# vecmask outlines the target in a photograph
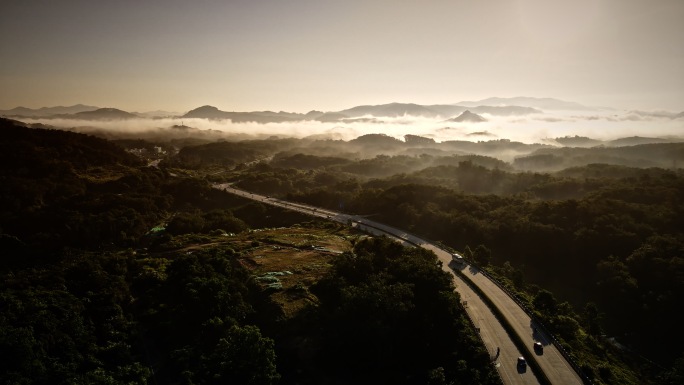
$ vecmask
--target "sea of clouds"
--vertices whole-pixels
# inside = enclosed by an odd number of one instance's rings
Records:
[[[599,140],[610,140],[633,136],[684,139],[684,118],[677,118],[657,116],[645,116],[634,112],[608,110],[583,114],[573,111],[502,117],[483,114],[487,122],[457,122],[413,116],[393,117],[371,117],[357,121],[333,122],[304,121],[280,123],[235,123],[229,120],[190,119],[186,118],[138,119],[103,121],[89,121],[70,119],[21,119],[27,123],[40,123],[57,128],[89,133],[103,133],[115,136],[131,137],[151,135],[172,138],[187,137],[189,132],[204,134],[207,138],[256,139],[274,136],[299,138],[310,137],[325,139],[350,140],[366,134],[383,134],[400,139],[409,134],[431,138],[438,142],[454,140],[483,141],[506,139],[526,143],[553,143],[553,138],[569,136],[581,136]]]

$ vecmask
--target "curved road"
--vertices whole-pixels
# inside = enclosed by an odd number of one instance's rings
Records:
[[[481,337],[505,385],[540,384],[529,366],[523,370],[517,366],[517,358],[523,355],[528,361],[534,359],[552,384],[583,384],[582,380],[547,336],[539,331],[534,331],[531,318],[506,292],[472,266],[462,263],[460,267],[451,264],[452,258],[450,253],[427,241],[398,229],[357,216],[314,207],[298,203],[289,202],[233,188],[225,183],[214,187],[249,199],[350,225],[369,233],[391,236],[408,245],[416,245],[433,251],[442,263],[442,269],[452,275],[457,291],[460,295],[466,310],[475,327],[479,329]],[[480,288],[501,312],[529,349],[521,352],[487,305],[460,276],[453,271],[449,264],[461,271],[473,284]],[[544,346],[543,353],[536,354],[532,345],[539,340]],[[496,357],[497,347],[501,352]]]

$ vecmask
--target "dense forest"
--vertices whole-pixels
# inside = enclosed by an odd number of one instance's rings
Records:
[[[235,177],[237,186],[269,194],[281,194],[289,199],[370,216],[375,220],[401,227],[459,250],[474,249],[481,244],[490,251],[478,263],[483,265],[512,266],[524,281],[550,290],[580,309],[591,302],[601,308],[603,331],[666,367],[682,354],[681,343],[663,344],[642,331],[666,326],[676,341],[684,341],[684,334],[676,326],[684,320],[675,309],[681,308],[684,291],[684,175],[679,171],[596,164],[568,169],[554,174],[516,173],[478,165],[471,160],[383,178],[363,178],[375,164],[401,166],[407,161],[402,157],[377,157],[367,161],[365,170],[357,174],[331,172],[329,165],[307,170],[260,165]]]
[[[286,148],[257,163],[245,164],[219,174],[204,173],[209,181],[228,181],[247,190],[361,215],[402,228],[462,251],[534,305],[534,299],[541,293],[551,293],[551,304],[540,301],[540,315],[551,321],[574,319],[571,323],[551,322],[551,327],[578,350],[584,346],[576,340],[584,333],[591,333],[597,340],[634,355],[628,364],[641,369],[647,378],[654,378],[682,362],[684,335],[676,326],[684,320],[676,309],[681,308],[684,291],[683,175],[676,166],[684,160],[682,143],[648,143],[610,147],[600,146],[593,148],[531,149],[512,163],[481,154],[432,152],[429,140],[410,139],[405,142],[379,135],[369,135],[347,143],[327,142],[316,149],[305,146]],[[648,332],[663,327],[668,330],[670,343],[664,344]],[[553,172],[524,171],[530,160],[535,158],[540,170],[568,166]],[[362,143],[369,149],[381,148],[394,155],[379,154],[363,157]],[[506,140],[487,144],[505,152]],[[204,167],[211,170],[217,164],[208,159]],[[609,371],[602,369],[605,382],[611,382]],[[192,150],[201,154],[201,146]]]
[[[580,361],[584,372],[597,384],[638,383],[679,384],[684,372],[682,299],[684,291],[684,176],[678,167],[684,159],[684,144],[671,142],[585,148],[556,148],[505,141],[440,143],[408,134],[403,142],[383,135],[367,135],[351,141],[276,138],[209,142],[203,138],[103,138],[2,120],[0,161],[0,272],[2,276],[0,328],[1,378],[2,383],[174,383],[314,384],[319,383],[492,384],[500,382],[448,279],[432,254],[357,234],[338,225],[313,222],[301,215],[249,201],[211,187],[214,182],[231,182],[238,188],[370,217],[442,243],[488,271],[530,308]],[[311,241],[332,234],[349,245],[336,255],[296,270],[297,283],[283,288],[258,266],[264,262],[263,250],[290,250],[291,261],[312,253],[314,243],[294,244],[287,240],[302,230]],[[496,153],[518,154],[514,161],[494,157]],[[653,334],[656,329],[668,332],[666,344]]]
[[[176,168],[147,166],[155,146],[135,141],[113,142],[83,134],[40,128],[29,128],[18,122],[0,120],[3,135],[0,168],[0,192],[3,203],[0,218],[0,309],[0,382],[10,384],[99,384],[128,383],[210,384],[227,383],[252,384],[388,383],[411,384],[500,384],[487,352],[467,318],[452,283],[432,253],[402,247],[388,240],[367,238],[339,225],[311,222],[303,216],[241,199],[211,187],[209,182]],[[286,271],[299,281],[286,289],[265,284],[273,272],[263,270],[264,254],[285,249],[293,260],[316,252],[323,261]],[[314,249],[312,242],[328,235],[348,245],[337,254]],[[266,142],[235,156],[243,162],[251,156],[270,155]],[[177,167],[190,160],[182,152],[167,161]],[[302,232],[307,240],[302,244],[287,240]],[[289,303],[305,303],[293,312]],[[148,151],[130,151],[144,144]],[[269,236],[262,229],[274,229]]]

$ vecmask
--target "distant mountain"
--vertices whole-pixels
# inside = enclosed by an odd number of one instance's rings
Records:
[[[38,109],[34,109],[23,107],[17,107],[10,110],[0,110],[0,115],[4,116],[19,117],[41,118],[42,117],[52,117],[56,115],[71,114],[79,113],[81,112],[97,110],[98,107],[79,104],[71,106],[67,106],[43,107]]]
[[[224,112],[213,106],[206,105],[194,109],[181,116],[183,118],[194,118],[217,119],[228,119],[231,113]]]
[[[484,113],[497,116],[512,116],[525,115],[537,113],[542,113],[542,111],[534,108],[522,106],[502,106],[480,105],[472,107],[468,107],[460,105],[429,105],[425,107],[434,111],[439,115],[443,117],[451,117],[460,114],[466,110],[479,114],[484,114]]]
[[[679,118],[684,117],[684,112],[680,113],[665,111],[651,111],[649,112],[645,111],[641,111],[635,110],[628,113],[633,114],[643,117],[652,118],[662,118],[675,119]]]
[[[73,114],[61,115],[58,117],[67,118],[87,120],[115,120],[126,119],[139,118],[139,116],[119,109],[113,108],[101,108],[91,111],[85,111]]]
[[[441,104],[431,105],[423,105],[412,103],[392,103],[376,105],[362,105],[339,111],[333,111],[325,112],[313,110],[305,114],[288,112],[260,111],[243,112],[223,111],[216,107],[207,105],[196,108],[181,115],[167,111],[154,111],[138,113],[129,112],[112,108],[102,108],[80,104],[66,107],[62,106],[34,109],[23,107],[17,107],[10,110],[0,110],[0,116],[19,118],[57,118],[80,119],[126,119],[135,117],[148,118],[195,118],[220,120],[229,119],[234,122],[250,122],[265,123],[303,121],[342,122],[348,123],[361,122],[371,123],[380,121],[372,119],[380,117],[397,117],[408,116],[432,118],[450,118],[469,110],[477,114],[486,114],[504,116],[524,115],[542,112],[529,106],[506,103],[498,103],[505,99],[497,98],[490,98],[480,102],[463,102],[468,105]],[[510,98],[515,101],[521,98]],[[542,100],[556,100],[554,99],[538,99]],[[485,102],[492,103],[488,106]]]
[[[65,107],[61,106],[53,107],[45,107],[38,109],[33,109],[22,107],[18,107],[11,110],[4,111],[0,111],[0,115],[22,118],[35,118],[54,119],[58,118],[67,119],[96,120],[112,120],[136,118],[141,116],[115,108],[101,108],[79,104],[73,106]]]
[[[278,122],[298,121],[307,120],[307,115],[297,113],[265,111],[243,112],[234,112],[222,111],[213,106],[206,105],[192,110],[181,116],[181,118],[199,118],[220,120],[225,119],[229,119],[233,122],[279,123]]]
[[[315,119],[323,115],[324,113],[324,112],[316,110],[311,110],[305,114],[305,118],[310,119]]]
[[[493,97],[477,101],[463,101],[455,104],[461,106],[474,107],[483,105],[498,106],[519,106],[537,108],[544,110],[594,110],[595,108],[588,107],[578,103],[549,98],[521,97],[502,98],[498,97]]]
[[[477,113],[485,113],[500,116],[525,115],[535,113],[541,113],[542,111],[529,107],[523,106],[501,106],[479,105],[470,108],[459,105],[450,105],[446,104],[432,105],[423,105],[408,103],[390,103],[390,104],[358,106],[337,112],[351,118],[356,118],[365,116],[380,117],[391,117],[412,116],[434,118],[439,118],[452,117],[463,112],[468,109]]]
[[[173,112],[161,110],[156,110],[154,111],[150,111],[138,113],[138,112],[133,113],[135,114],[142,117],[153,118],[165,118],[174,117],[180,114],[176,113],[178,112]]]
[[[447,118],[456,116],[461,113],[468,109],[468,107],[458,105],[444,104],[440,104],[438,105],[426,105],[425,107],[431,110],[436,112],[440,117]]]
[[[358,106],[348,109],[340,111],[338,112],[352,118],[365,116],[384,117],[399,117],[407,115],[413,116],[434,117],[439,116],[436,112],[425,106],[409,103],[389,103],[391,104],[375,105],[368,105]]]
[[[555,138],[555,141],[560,144],[567,147],[591,147],[603,144],[602,141],[586,137],[581,137],[576,135],[574,136],[570,136]]]
[[[234,122],[248,122],[267,123],[276,122],[299,121],[339,122],[348,123],[375,123],[382,122],[373,118],[382,117],[389,118],[407,116],[434,118],[448,118],[464,112],[468,108],[455,105],[422,105],[410,103],[390,103],[378,105],[362,105],[335,112],[325,112],[314,110],[310,111],[305,114],[267,111],[237,112],[222,111],[216,107],[207,105],[194,109],[179,117],[182,118],[193,118],[214,119],[218,120],[229,119]],[[522,115],[542,112],[531,107],[517,106],[485,106],[481,105],[470,109],[475,112],[501,116]]]
[[[313,110],[303,115],[303,120],[311,121],[328,122],[335,122],[342,121],[349,118],[349,117],[343,114],[335,112],[325,112]]]
[[[467,110],[457,117],[455,118],[449,119],[446,121],[453,122],[471,122],[475,123],[482,122],[486,122],[487,120],[479,115],[471,112]]]
[[[314,120],[322,122],[335,122],[344,121],[350,118],[345,115],[341,113],[335,112],[328,112],[321,115],[314,119]]]
[[[519,106],[492,106],[482,105],[469,109],[478,114],[482,114],[484,113],[492,115],[501,116],[516,116],[532,114],[537,113],[542,113],[542,111],[531,107]]]

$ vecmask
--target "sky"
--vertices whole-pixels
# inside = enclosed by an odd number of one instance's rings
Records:
[[[358,105],[397,102],[443,104],[494,97],[532,96],[557,98],[591,105],[630,109],[684,111],[684,0],[422,0],[223,0],[135,0],[102,1],[82,0],[3,0],[0,15],[0,109],[85,104],[141,112],[157,110],[184,112],[203,105],[212,105],[226,111],[336,111]]]

